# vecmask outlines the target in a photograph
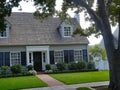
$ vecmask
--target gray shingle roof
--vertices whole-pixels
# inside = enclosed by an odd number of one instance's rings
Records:
[[[58,28],[61,24],[61,20],[58,18],[51,18],[53,17],[44,20],[42,21],[38,19],[35,19],[32,13],[12,13],[12,14],[8,19],[9,23],[10,21],[11,27],[9,35],[9,38],[0,39],[0,43],[1,47],[3,45],[50,45],[67,44],[88,44],[88,41],[86,37],[74,36],[76,37],[68,38],[62,38],[59,32]],[[78,23],[75,18],[74,20],[74,24],[75,26],[79,24]]]

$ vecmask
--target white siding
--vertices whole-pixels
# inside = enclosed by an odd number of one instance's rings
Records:
[[[87,49],[87,45],[66,45],[62,46],[50,46],[50,51],[53,50],[77,50],[80,49],[78,50]]]
[[[25,46],[10,46],[12,47],[8,46],[10,47],[0,47],[0,52],[4,52],[17,51],[26,51],[26,50]]]

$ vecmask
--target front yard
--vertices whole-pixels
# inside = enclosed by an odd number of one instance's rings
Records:
[[[0,78],[0,90],[15,90],[29,88],[43,87],[47,86],[47,84],[46,84],[37,77],[35,76],[23,76],[25,77],[20,77],[6,78]]]
[[[56,79],[66,84],[77,84],[84,83],[93,82],[108,81],[109,79],[109,75],[108,71],[99,71],[95,72],[83,72],[73,73],[69,73],[55,74],[51,74],[49,75]]]

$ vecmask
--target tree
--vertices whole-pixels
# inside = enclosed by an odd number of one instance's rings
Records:
[[[68,17],[68,14],[66,13],[69,8],[76,8],[76,13],[78,13],[84,10],[86,16],[86,20],[92,21],[91,22],[91,27],[85,30],[84,31],[81,27],[77,28],[77,30],[78,32],[83,34],[84,35],[90,35],[91,33],[91,32],[99,34],[100,32],[103,37],[106,51],[108,60],[109,61],[110,75],[110,79],[109,90],[120,90],[120,31],[119,33],[118,44],[117,42],[118,46],[119,47],[115,47],[114,38],[111,32],[111,24],[114,25],[119,21],[120,23],[120,16],[119,18],[120,12],[120,0],[96,0],[97,2],[96,10],[92,8],[94,1],[95,0],[62,0],[64,1],[62,7],[62,12],[58,12],[55,9],[55,1],[57,0],[33,0],[35,3],[35,7],[36,5],[37,9],[34,15],[39,17],[40,18],[44,18],[50,16],[51,16],[57,12],[57,15],[58,14],[64,18],[64,17]],[[15,7],[19,6],[19,2],[22,0],[0,0],[0,31],[4,31],[5,27],[4,20],[5,22],[5,17],[10,15],[13,7]],[[28,0],[23,0],[26,1],[30,1]],[[120,28],[120,25],[119,26]]]
[[[106,52],[105,49],[104,49],[99,45],[93,45],[95,46],[91,46],[89,49],[89,55],[93,61],[93,57],[92,57],[95,53],[99,53],[103,56],[102,57],[103,60],[107,60]]]

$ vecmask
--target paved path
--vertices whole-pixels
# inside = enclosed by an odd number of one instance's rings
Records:
[[[67,85],[59,86],[47,87],[39,88],[25,89],[23,90],[73,90],[74,89],[75,90],[75,88],[82,87],[90,87],[88,88],[98,86],[108,85],[110,83],[107,81],[103,82],[99,82],[89,83],[79,84]],[[94,88],[93,90],[95,90]]]
[[[26,89],[21,89],[24,90],[76,90],[76,88],[81,87],[87,87],[92,88],[90,87],[100,86],[107,85],[110,83],[108,81],[102,82],[98,82],[88,83],[80,84],[66,85],[63,83],[53,78],[46,74],[40,74],[36,76],[38,77],[44,81],[44,82],[48,84],[49,87],[36,88]],[[96,89],[91,89],[94,90]]]
[[[49,85],[47,86],[61,86],[65,84],[57,80],[46,74],[40,74],[36,76],[38,77],[46,83]]]

